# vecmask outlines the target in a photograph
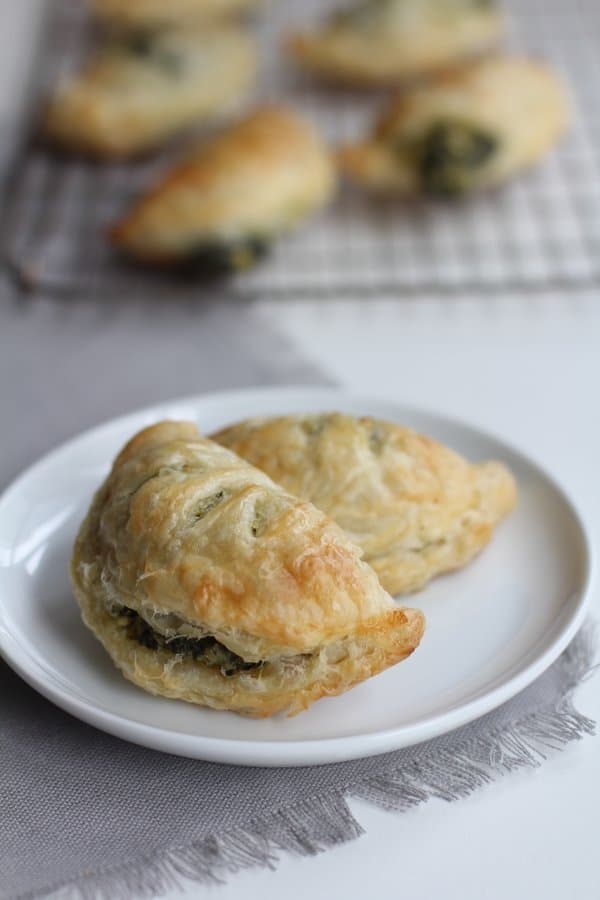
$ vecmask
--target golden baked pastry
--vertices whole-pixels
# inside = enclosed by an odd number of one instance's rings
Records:
[[[221,272],[244,269],[266,253],[272,241],[329,201],[335,188],[335,169],[329,153],[317,135],[307,124],[286,109],[270,106],[263,108],[211,141],[201,144],[192,156],[178,165],[116,225],[111,234],[113,242],[131,256],[145,262],[191,266],[200,270]]]
[[[364,85],[392,84],[412,76],[430,72],[447,66],[465,57],[481,52],[497,41],[504,31],[504,18],[493,0],[359,0],[352,5],[332,15],[320,29],[311,33],[293,33],[287,41],[288,50],[300,64],[314,72],[335,80]]]
[[[184,26],[210,23],[255,9],[263,4],[263,0],[91,0],[91,9],[95,17],[102,22],[119,28],[134,29],[151,29],[169,26]]]
[[[182,31],[126,34],[106,44],[83,72],[59,86],[47,109],[44,130],[49,139],[65,148],[100,157],[129,157],[151,150],[187,127],[229,111],[253,82],[257,69],[255,44],[242,30],[228,27],[209,30],[189,29]]]
[[[431,83],[406,92],[394,101],[377,124],[371,137],[363,142],[343,148],[339,154],[340,167],[350,178],[370,188],[403,194],[423,193],[450,196],[497,185],[536,161],[555,143],[567,126],[568,114],[565,92],[553,72],[541,63],[527,59],[496,57],[466,66],[439,77]]]
[[[340,693],[408,656],[418,646],[425,623],[419,611],[397,608],[343,532],[323,512],[285,492],[265,475],[226,449],[201,436],[190,422],[163,422],[141,431],[121,450],[106,481],[98,491],[77,538],[71,564],[72,585],[84,619],[126,677],[149,692],[260,718],[281,711],[297,713],[319,698]]]
[[[295,495],[306,498],[334,519],[363,551],[363,558],[376,571],[384,588],[394,595],[420,590],[435,575],[462,567],[489,542],[494,527],[515,505],[517,492],[512,474],[498,461],[473,465],[440,443],[404,427],[377,419],[333,413],[314,415],[297,415],[249,420],[212,434],[212,439],[233,450]]]

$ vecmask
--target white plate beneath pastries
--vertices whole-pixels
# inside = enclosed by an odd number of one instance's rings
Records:
[[[489,711],[525,687],[554,661],[582,624],[589,592],[591,553],[585,530],[572,504],[551,477],[516,450],[474,428],[440,416],[396,404],[327,389],[295,388],[212,394],[161,405],[123,417],[89,431],[54,451],[20,476],[0,499],[0,651],[8,663],[39,692],[77,717],[119,737],[160,750],[196,758],[248,765],[304,765],[328,763],[385,752],[445,733]],[[372,415],[407,424],[445,443],[474,461],[495,458],[508,463],[519,481],[520,505],[498,530],[490,546],[465,570],[440,578],[405,601],[424,610],[428,625],[421,645],[410,659],[336,698],[322,700],[297,717],[253,720],[152,696],[124,680],[97,641],[83,625],[69,587],[67,569],[73,537],[93,495],[119,448],[136,430],[162,418],[193,419],[204,432],[251,415],[336,410]]]

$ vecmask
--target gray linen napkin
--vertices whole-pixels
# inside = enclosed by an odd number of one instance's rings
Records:
[[[463,797],[500,775],[525,766],[537,766],[548,752],[594,731],[594,724],[573,707],[571,697],[576,686],[592,668],[593,642],[590,628],[584,630],[550,669],[516,698],[474,723],[425,744],[370,759],[312,768],[272,769],[235,767],[184,759],[137,747],[92,729],[46,702],[0,662],[0,682],[3,688],[0,703],[0,897],[5,898],[34,898],[63,887],[67,896],[114,899],[152,896],[178,884],[181,876],[204,881],[220,880],[250,865],[274,866],[282,849],[307,856],[361,835],[361,827],[349,810],[345,797],[361,797],[390,809],[405,810],[434,796],[449,801]]]
[[[2,424],[0,467],[0,489],[39,456],[70,437],[106,419],[148,405],[213,390],[280,384],[332,384],[331,380],[314,365],[303,360],[285,340],[270,330],[264,316],[257,315],[251,302],[227,301],[216,291],[196,297],[135,298],[112,292],[98,300],[75,296],[61,300],[42,298],[27,300],[10,295],[9,286],[0,284],[0,420]]]

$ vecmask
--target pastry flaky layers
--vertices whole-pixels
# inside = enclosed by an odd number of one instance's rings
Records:
[[[451,195],[494,186],[537,161],[557,140],[566,129],[569,116],[565,89],[550,68],[531,59],[497,56],[464,66],[405,92],[385,111],[370,136],[362,142],[343,148],[339,154],[339,164],[349,178],[369,188],[383,192],[406,194],[422,193]]]
[[[291,34],[287,42],[287,49],[302,66],[329,79],[362,85],[393,84],[407,78],[449,66],[464,58],[485,50],[500,38],[505,28],[504,17],[493,0],[357,0],[329,17],[321,27],[311,32]]]
[[[287,490],[310,501],[334,519],[363,551],[363,558],[376,571],[384,588],[393,595],[416,591],[435,575],[462,567],[489,542],[495,525],[515,506],[517,494],[516,483],[508,470],[499,462],[470,463],[449,448],[406,427],[373,418],[334,413],[315,415],[297,415],[249,420],[217,432],[211,437],[270,475]]]
[[[211,271],[233,271],[246,268],[266,253],[274,240],[297,225],[307,216],[324,206],[332,197],[336,184],[335,168],[328,150],[310,125],[284,107],[264,106],[216,138],[202,143],[191,155],[172,170],[112,229],[111,236],[114,244],[127,254],[143,262],[161,265],[190,266]]]
[[[64,148],[101,158],[125,158],[148,152],[164,143],[179,132],[196,124],[229,113],[254,81],[257,65],[255,45],[243,30],[232,26],[222,26],[209,29],[191,28],[154,33],[144,32],[126,33],[107,42],[81,72],[63,81],[49,102],[43,128],[48,139]]]
[[[297,499],[230,451],[201,436],[191,422],[163,422],[141,431],[120,452],[106,481],[98,491],[77,538],[71,564],[72,585],[84,619],[126,677],[149,692],[259,718],[283,711],[298,713],[320,697],[337,694],[407,657],[417,646],[425,628],[422,613],[397,607],[380,585],[374,571],[359,559],[359,552],[337,525],[308,502]]]

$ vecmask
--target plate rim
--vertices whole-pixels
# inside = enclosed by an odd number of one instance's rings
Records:
[[[542,653],[516,673],[482,695],[443,712],[412,723],[358,735],[288,741],[254,740],[188,734],[161,726],[138,722],[79,698],[56,683],[43,681],[43,669],[33,655],[19,653],[19,646],[5,627],[0,627],[0,656],[32,688],[60,708],[84,722],[117,737],[154,750],[217,763],[267,767],[283,767],[327,764],[378,755],[427,741],[461,727],[495,709],[527,687],[554,663],[583,624],[591,599],[596,567],[590,529],[581,510],[558,478],[516,445],[468,420],[393,398],[336,387],[313,385],[280,385],[203,392],[158,402],[105,420],[76,434],[43,455],[17,475],[0,494],[0,510],[29,478],[78,444],[108,431],[122,427],[131,419],[159,420],[169,408],[185,405],[199,407],[210,398],[230,402],[248,396],[321,395],[324,401],[343,399],[400,408],[410,415],[428,417],[495,442],[536,470],[549,482],[569,511],[577,528],[582,554],[581,564],[582,578],[574,609],[566,623]],[[29,667],[20,660],[22,655]]]

